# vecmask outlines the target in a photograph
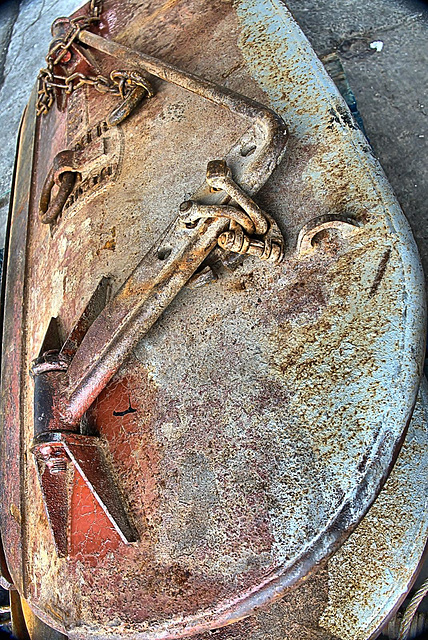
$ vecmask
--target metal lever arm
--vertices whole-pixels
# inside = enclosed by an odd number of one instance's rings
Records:
[[[67,387],[64,394],[65,407],[64,416],[68,424],[75,425],[118,369],[131,350],[157,319],[193,274],[217,243],[218,237],[227,230],[229,220],[222,218],[202,220],[195,228],[189,229],[182,226],[179,221],[163,234],[163,245],[151,249],[122,286],[114,298],[96,320],[79,348],[69,367]],[[266,181],[283,157],[288,134],[284,121],[269,108],[248,98],[152,57],[82,29],[78,39],[86,45],[107,54],[194,93],[250,120],[250,128],[225,157],[237,184],[249,195],[254,194]],[[202,204],[225,204],[231,197],[223,190],[213,194],[211,186],[204,183],[191,198]]]
[[[150,74],[200,96],[250,121],[253,129],[250,135],[245,135],[234,148],[234,158],[226,157],[227,164],[232,170],[235,180],[251,195],[261,187],[281,160],[284,154],[288,134],[286,126],[281,117],[264,105],[224,87],[220,86],[151,56],[131,49],[119,43],[104,38],[86,30],[82,30],[78,37],[82,43],[98,51],[118,59],[125,64],[144,70]]]

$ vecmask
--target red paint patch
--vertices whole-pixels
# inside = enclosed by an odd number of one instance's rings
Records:
[[[102,437],[107,440],[113,465],[119,479],[120,489],[125,495],[138,527],[138,519],[155,518],[158,511],[159,491],[159,446],[154,438],[152,425],[159,421],[155,388],[146,371],[134,362],[128,368],[134,367],[132,375],[127,374],[119,380],[113,380],[101,393],[94,404],[92,411],[92,416]]]
[[[77,560],[86,562],[95,567],[100,559],[104,557],[109,551],[113,551],[122,543],[120,538],[105,513],[91,493],[80,474],[76,470],[73,486],[71,502],[71,544],[70,555]]]

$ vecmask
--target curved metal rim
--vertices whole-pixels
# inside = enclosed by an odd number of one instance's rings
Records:
[[[196,634],[230,624],[248,616],[257,608],[284,595],[285,591],[294,585],[312,568],[332,554],[357,525],[374,501],[387,477],[390,466],[376,483],[374,492],[371,483],[376,474],[373,463],[367,470],[365,479],[343,503],[340,512],[329,522],[310,547],[292,562],[282,567],[267,577],[264,583],[260,584],[250,592],[241,593],[233,603],[221,604],[208,613],[202,611],[192,616],[171,620],[152,631],[136,631],[136,626],[128,631],[135,638],[154,640],[183,637]],[[414,269],[409,273],[404,270],[405,279],[404,288],[408,297],[410,309],[416,310],[408,315],[404,340],[407,354],[415,343],[415,336],[420,336],[424,329],[425,319],[425,310],[420,305],[424,299],[422,270]],[[403,262],[416,264],[419,259],[408,225],[395,199],[391,209],[391,231],[395,232],[404,257]],[[410,388],[409,401],[403,412],[403,435],[396,441],[391,461],[392,466],[398,453],[416,398],[416,392],[420,377],[419,362],[412,358],[412,371],[403,373],[397,385]],[[366,155],[360,159],[366,162],[368,171],[373,175],[372,185],[382,196],[391,198],[390,190],[385,184],[382,172],[377,162]],[[357,518],[350,522],[348,507],[357,501],[364,504]],[[362,136],[361,132],[354,131],[350,134],[357,154],[359,149],[358,142]],[[84,627],[87,639],[99,637],[96,632],[92,633]],[[242,0],[237,4],[244,5],[254,4],[249,0]],[[119,635],[111,634],[111,640],[125,636],[126,632]],[[327,100],[331,93],[331,86],[329,81]],[[275,0],[271,0],[270,5],[274,9],[276,4]],[[281,11],[286,13],[285,7],[281,4]],[[318,72],[323,75],[321,64]],[[78,632],[79,627],[75,627],[72,631]]]

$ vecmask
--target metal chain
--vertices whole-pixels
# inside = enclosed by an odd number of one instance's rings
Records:
[[[103,6],[103,0],[91,0],[89,8],[89,13],[91,16],[99,18],[102,12]]]
[[[70,27],[63,37],[55,39],[51,44],[46,59],[46,68],[42,68],[38,75],[38,98],[36,108],[37,115],[46,115],[53,104],[55,100],[55,89],[64,89],[69,93],[74,90],[72,82],[67,82],[67,77],[54,74],[54,67],[62,61],[66,62],[70,54],[70,47],[77,38],[81,30],[86,28],[99,20],[103,7],[103,0],[91,0],[89,6],[88,15],[80,16],[70,20]],[[100,81],[104,86],[109,85],[109,81],[104,78]]]
[[[103,0],[90,0],[88,15],[80,16],[70,20],[70,26],[66,33],[61,38],[57,38],[51,43],[46,59],[46,68],[42,68],[38,75],[38,96],[36,108],[37,116],[47,115],[55,100],[55,89],[63,90],[67,95],[85,85],[91,86],[100,93],[104,94],[108,93],[119,96],[123,99],[137,85],[145,88],[149,97],[153,94],[148,84],[139,73],[113,70],[108,78],[101,75],[91,77],[77,72],[67,76],[54,73],[54,67],[62,61],[67,62],[70,57],[70,48],[79,36],[80,32],[99,20],[103,9]]]

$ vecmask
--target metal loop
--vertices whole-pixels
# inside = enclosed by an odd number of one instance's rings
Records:
[[[94,87],[99,93],[109,93],[107,92],[113,93],[115,92],[108,79],[103,76],[100,75],[92,82],[91,83]]]
[[[204,205],[190,200],[183,202],[180,206],[180,220],[185,224],[192,224],[203,218],[205,219],[219,217],[227,218],[236,223],[248,233],[255,234],[255,227],[251,219],[247,213],[232,206],[226,205]]]
[[[130,88],[137,86],[141,87],[145,89],[147,93],[147,97],[151,97],[155,94],[149,82],[142,74],[137,71],[114,70],[110,74],[110,78],[114,84],[121,86],[127,86]]]
[[[208,163],[206,179],[208,184],[215,189],[220,189],[226,192],[240,207],[246,211],[254,224],[256,234],[264,235],[268,229],[268,225],[265,214],[251,198],[243,191],[239,185],[235,183],[230,174],[230,171],[223,161],[215,161]]]
[[[89,9],[90,14],[95,17],[99,17],[102,11],[103,7],[103,0],[91,0],[90,4]]]
[[[42,223],[47,224],[53,224],[57,218],[61,213],[66,201],[70,195],[75,185],[78,173],[67,171],[61,174],[59,179],[60,183],[58,192],[55,198],[51,202],[51,196],[54,185],[54,169],[52,167],[46,179],[41,192],[39,207],[39,216]]]

